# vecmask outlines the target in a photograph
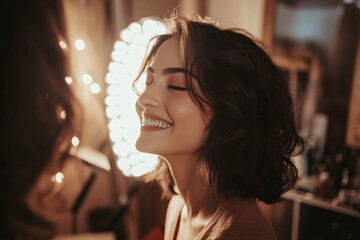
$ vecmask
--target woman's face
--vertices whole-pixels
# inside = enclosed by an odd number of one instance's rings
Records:
[[[146,71],[147,75],[146,88],[143,93],[139,96],[136,107],[141,123],[141,132],[136,144],[138,150],[144,152],[157,154],[167,159],[172,156],[179,156],[194,155],[200,148],[203,144],[206,137],[206,129],[207,123],[201,111],[195,104],[190,97],[186,80],[184,65],[180,60],[179,47],[173,39],[169,39],[161,45],[156,54],[153,61]]]

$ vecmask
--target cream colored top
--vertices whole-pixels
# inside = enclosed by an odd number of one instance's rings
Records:
[[[255,199],[241,199],[237,197],[233,197],[221,203],[210,220],[200,232],[195,239],[198,240],[226,239],[227,240],[231,239],[252,240],[273,240],[277,239],[274,231],[271,225],[261,211]],[[165,240],[175,240],[179,226],[181,210],[184,205],[183,199],[179,196],[174,196],[171,200],[168,207],[166,218],[165,236],[164,237]]]

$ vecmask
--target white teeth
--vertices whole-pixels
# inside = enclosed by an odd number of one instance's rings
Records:
[[[171,127],[171,124],[168,123],[164,121],[152,119],[147,118],[143,118],[142,121],[142,126],[149,126],[154,127],[163,128],[163,129]]]

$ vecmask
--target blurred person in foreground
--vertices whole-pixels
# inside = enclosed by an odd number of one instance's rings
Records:
[[[1,1],[1,21],[3,33],[1,41],[1,80],[2,86],[1,101],[2,105],[1,122],[1,177],[2,189],[1,197],[3,202],[4,230],[1,230],[1,239],[51,239],[55,234],[55,228],[51,222],[51,216],[44,216],[43,212],[50,212],[55,209],[44,209],[46,205],[51,208],[63,208],[56,205],[59,187],[54,178],[56,173],[60,171],[71,146],[71,139],[75,132],[74,117],[74,108],[76,101],[72,92],[64,78],[70,74],[65,50],[59,45],[60,41],[66,42],[62,2],[57,0],[45,1],[38,0],[24,1],[15,1]]]

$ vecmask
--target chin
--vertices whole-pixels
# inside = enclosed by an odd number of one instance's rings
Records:
[[[144,152],[143,149],[142,145],[138,143],[138,140],[135,144],[135,148],[139,151],[142,152]]]
[[[140,141],[137,141],[135,145],[135,148],[139,151],[143,153],[155,154],[157,153],[155,153],[148,148],[148,144],[143,144],[138,142]]]

